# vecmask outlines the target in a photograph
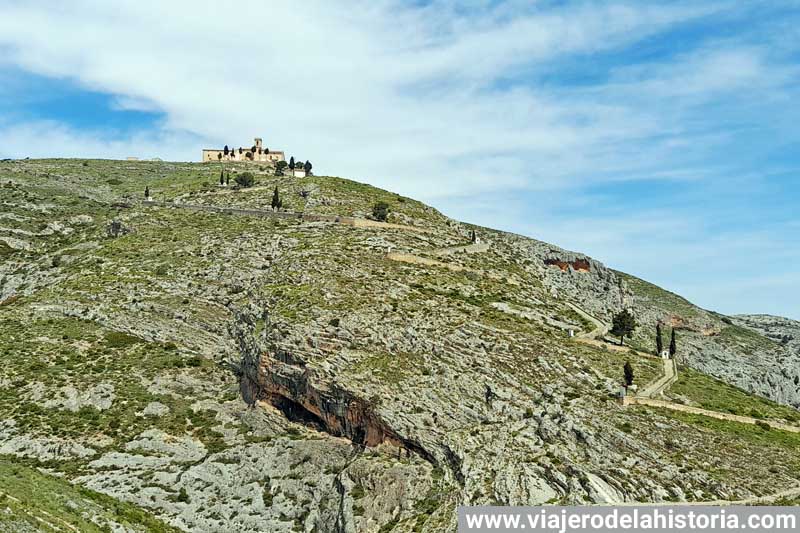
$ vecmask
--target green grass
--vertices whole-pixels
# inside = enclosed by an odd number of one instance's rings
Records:
[[[722,330],[719,335],[715,337],[715,341],[746,355],[751,355],[757,352],[761,352],[765,349],[779,349],[779,345],[772,340],[750,329],[734,325],[727,325]]]
[[[678,295],[645,281],[630,275],[620,272],[615,272],[624,279],[628,286],[633,292],[635,296],[663,310],[681,317],[685,319],[699,318],[703,311],[684,298]]]
[[[793,457],[794,463],[800,466],[800,458],[797,454],[797,450],[800,446],[800,433],[795,433],[773,429],[765,429],[755,425],[713,418],[705,416],[664,409],[652,408],[646,408],[656,410],[661,414],[728,437],[726,453],[734,453],[738,442],[769,448],[773,447],[781,449]]]
[[[602,349],[597,347],[575,342],[575,348],[591,367],[600,373],[621,383],[623,379],[623,367],[626,361],[630,361],[633,367],[635,377],[633,382],[641,388],[663,375],[663,365],[660,359],[642,357],[632,352],[628,353]]]
[[[4,524],[18,526],[26,524],[36,530],[42,527],[40,520],[53,524],[60,530],[69,530],[66,524],[84,533],[103,533],[111,530],[110,524],[117,523],[136,530],[157,533],[175,532],[180,531],[165,524],[145,511],[131,504],[120,501],[85,488],[73,485],[62,479],[46,475],[32,468],[18,464],[0,457],[0,508],[10,510],[10,514],[0,511],[0,529],[4,529]]]
[[[800,422],[800,411],[757,396],[690,368],[680,368],[678,380],[670,389],[670,393],[683,396],[697,403],[705,409],[749,417],[779,420],[784,420],[794,423]]]

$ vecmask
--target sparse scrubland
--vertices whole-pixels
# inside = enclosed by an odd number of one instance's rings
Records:
[[[642,406],[621,407],[615,399],[628,360],[640,386],[660,377],[661,361],[655,357],[654,325],[661,321],[665,337],[677,330],[679,379],[666,393],[674,402],[792,424],[800,424],[800,355],[795,345],[743,321],[702,310],[678,296],[579,254],[528,238],[457,222],[413,199],[340,178],[275,176],[269,167],[229,164],[231,187],[219,187],[220,165],[84,160],[35,160],[0,162],[0,531],[37,531],[43,519],[65,529],[155,531],[454,531],[457,505],[743,500],[800,486],[800,434]],[[638,326],[622,351],[602,342],[595,321],[606,324],[622,309],[631,309]],[[365,227],[268,214],[277,187],[283,212],[387,220]],[[186,209],[187,205],[265,210],[263,217]],[[254,182],[235,189],[233,176],[248,171]],[[568,330],[598,337],[595,345],[568,336]],[[488,248],[467,249],[473,229]],[[387,251],[430,261],[393,261]],[[146,186],[155,202],[143,202]]]

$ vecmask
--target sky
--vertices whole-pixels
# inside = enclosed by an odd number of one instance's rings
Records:
[[[202,147],[249,146],[257,135],[267,146],[313,162],[316,173],[356,179],[425,201],[453,218],[518,233],[578,251],[682,295],[705,308],[725,313],[765,313],[800,318],[800,0],[705,1],[433,0],[269,1],[75,1],[0,0],[0,157],[149,157],[196,162]]]

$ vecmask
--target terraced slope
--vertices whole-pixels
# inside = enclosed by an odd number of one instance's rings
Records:
[[[612,271],[593,259],[531,239],[459,223],[414,200],[343,179],[275,177],[256,168],[256,187],[238,191],[218,187],[219,166],[150,162],[43,160],[0,163],[0,452],[7,463],[27,466],[44,478],[95,491],[185,531],[452,531],[458,504],[511,504],[742,500],[797,488],[800,456],[796,434],[644,407],[621,408],[614,399],[625,360],[631,360],[641,385],[659,377],[660,360],[581,341],[623,306],[632,305],[644,325],[633,342],[644,352],[651,350],[648,328],[661,318],[679,328],[683,362],[736,384],[737,409],[758,409],[771,419],[787,421],[794,410],[748,393],[772,394],[761,384],[781,378],[772,399],[789,405],[797,395],[774,358],[781,346],[635,279]],[[377,200],[391,204],[390,226],[346,224],[293,216],[264,217],[180,208],[176,204],[267,210],[276,185],[289,212],[365,219]],[[704,381],[689,380],[680,395],[701,404]],[[468,245],[474,228],[486,245],[478,254],[454,248]],[[146,185],[159,203],[143,204],[141,196]],[[431,261],[396,261],[388,251]],[[80,513],[58,515],[79,528]],[[14,521],[28,520],[23,511],[9,505]]]

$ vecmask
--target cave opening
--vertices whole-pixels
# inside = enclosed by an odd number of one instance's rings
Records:
[[[318,431],[329,432],[328,427],[322,419],[299,403],[284,396],[278,395],[273,395],[270,403],[279,410],[290,420],[310,427]]]

